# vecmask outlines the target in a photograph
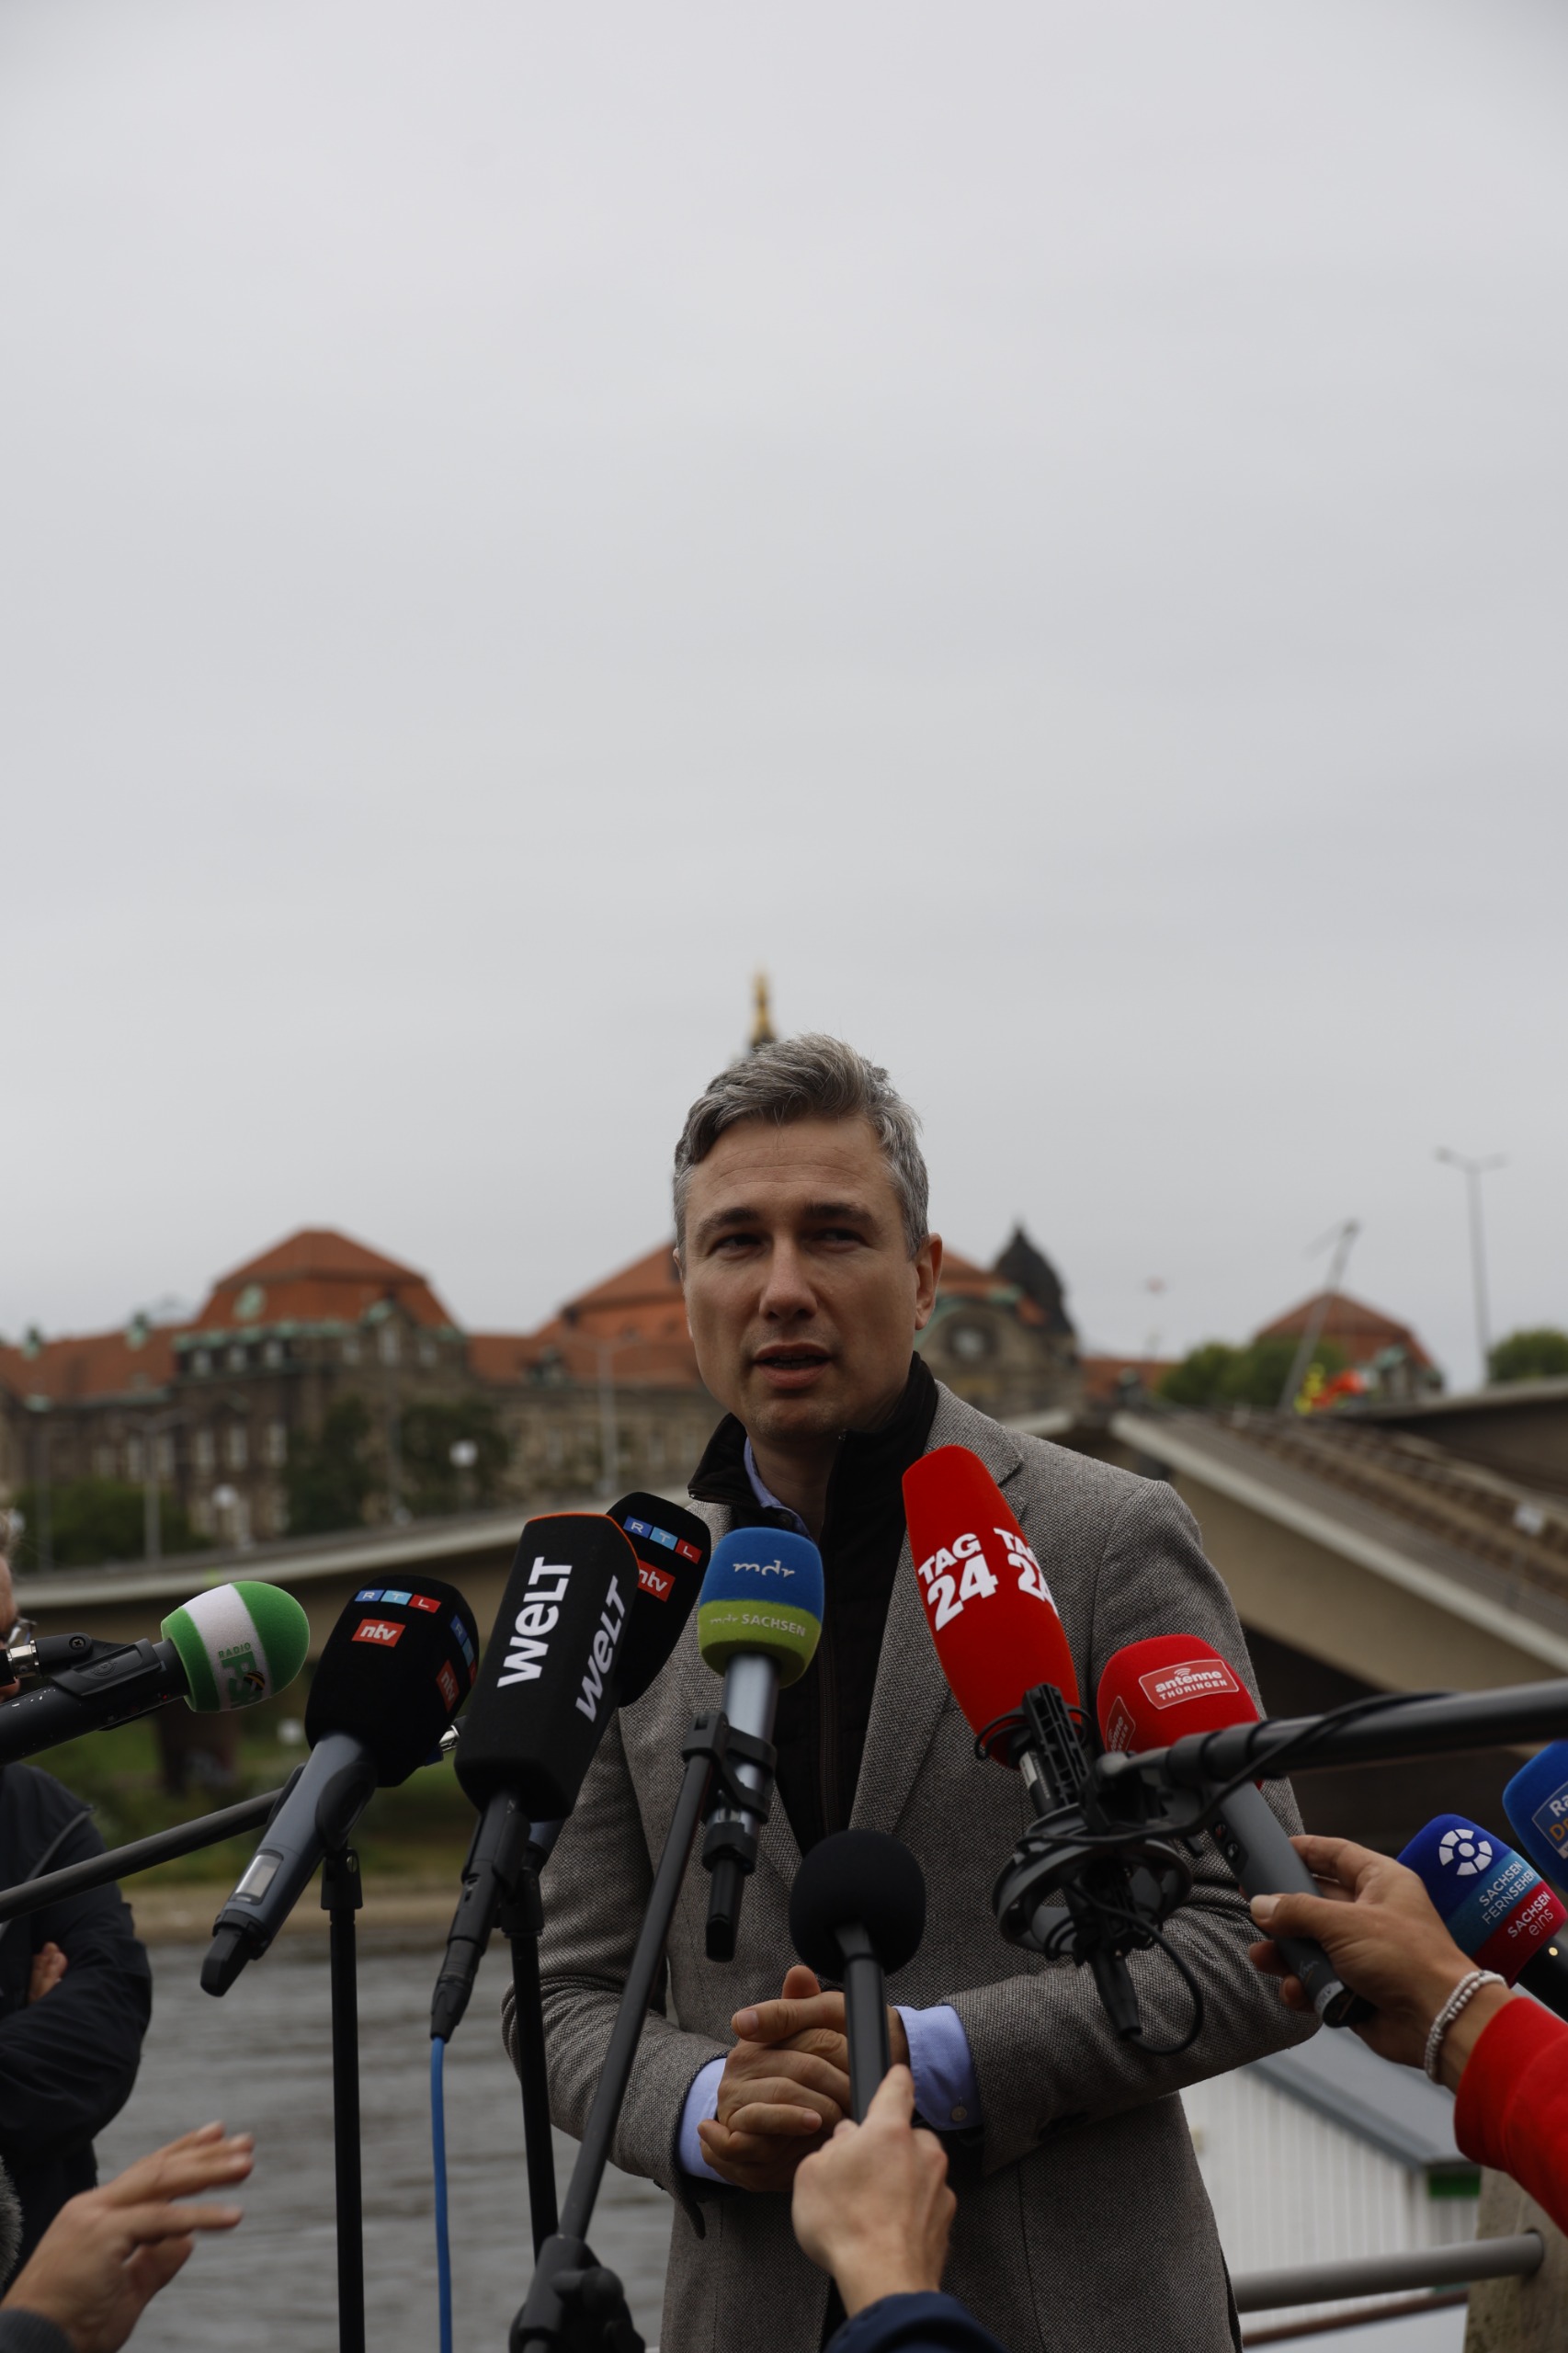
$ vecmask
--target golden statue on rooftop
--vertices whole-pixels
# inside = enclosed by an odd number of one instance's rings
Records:
[[[768,979],[766,973],[758,972],[754,982],[755,1013],[748,1045],[748,1051],[755,1053],[763,1048],[778,1041],[771,1019]]]

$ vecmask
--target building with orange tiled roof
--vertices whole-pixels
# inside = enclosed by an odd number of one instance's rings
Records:
[[[1316,1322],[1316,1338],[1338,1346],[1352,1367],[1364,1368],[1391,1350],[1398,1349],[1419,1373],[1436,1373],[1436,1365],[1413,1329],[1346,1292],[1317,1293],[1260,1328],[1254,1337],[1257,1341],[1278,1338],[1300,1339]]]
[[[699,1374],[669,1241],[571,1298],[531,1333],[463,1332],[425,1274],[332,1228],[300,1230],[220,1276],[193,1319],[164,1326],[138,1317],[124,1330],[0,1347],[0,1498],[26,1485],[92,1479],[156,1485],[181,1504],[197,1532],[242,1544],[290,1532],[290,1495],[344,1401],[358,1400],[367,1518],[393,1517],[443,1491],[447,1432],[473,1423],[498,1435],[505,1461],[492,1492],[530,1507],[606,1485],[683,1485],[719,1414]],[[1055,1278],[1036,1252],[1024,1267],[1036,1292],[954,1252],[947,1255],[935,1315],[920,1345],[937,1376],[993,1413],[1035,1410],[1075,1394],[1076,1361]],[[414,1479],[408,1433],[419,1426],[442,1459]]]

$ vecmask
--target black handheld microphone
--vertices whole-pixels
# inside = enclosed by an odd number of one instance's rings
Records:
[[[448,2040],[466,2009],[482,1956],[506,1893],[517,1888],[534,1824],[558,1823],[569,1814],[617,1700],[617,1673],[638,1592],[638,1562],[628,1536],[604,1515],[557,1513],[527,1523],[453,1755],[457,1778],[481,1814],[463,1870],[463,1884],[432,2004],[432,2038]]]
[[[225,1994],[246,1964],[266,1951],[326,1852],[343,1845],[377,1786],[396,1786],[430,1759],[476,1673],[478,1631],[469,1604],[455,1588],[430,1578],[405,1586],[361,1589],[342,1613],[324,1650],[307,1705],[304,1725],[312,1753],[288,1786],[248,1868],[219,1915],[199,1977],[204,1991]]]
[[[671,1655],[703,1584],[711,1551],[711,1531],[698,1516],[658,1496],[639,1491],[611,1505],[608,1514],[631,1541],[637,1561],[638,1591],[617,1670],[619,1705],[629,1706],[642,1697]]]
[[[884,1978],[906,1965],[920,1947],[926,1923],[926,1892],[920,1866],[911,1851],[892,1836],[861,1828],[833,1835],[812,1848],[801,1864],[790,1897],[790,1928],[795,1950],[820,1977],[839,1977],[844,1986],[853,2117],[860,2123],[891,2064]]]

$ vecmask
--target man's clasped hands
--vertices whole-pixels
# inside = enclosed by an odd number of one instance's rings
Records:
[[[717,2174],[734,2186],[755,2191],[789,2191],[799,2165],[851,2112],[844,1995],[823,1991],[812,1971],[797,1963],[785,1975],[781,1997],[739,2009],[731,2023],[738,2040],[725,2063],[719,2089],[716,2119],[703,2120],[699,2129],[704,2156]],[[897,2010],[889,2009],[890,2045],[893,2063],[908,2065],[910,2049]]]

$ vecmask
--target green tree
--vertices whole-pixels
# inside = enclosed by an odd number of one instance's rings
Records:
[[[378,1484],[379,1472],[368,1450],[372,1421],[364,1399],[353,1394],[338,1399],[328,1408],[316,1437],[294,1443],[284,1476],[290,1535],[322,1534],[362,1525],[367,1499]]]
[[[50,1483],[48,1502],[52,1564],[62,1568],[97,1565],[105,1562],[141,1560],[144,1555],[144,1490],[141,1484],[97,1476]],[[160,1541],[163,1553],[173,1554],[201,1548],[205,1540],[192,1531],[184,1506],[168,1491],[161,1491]],[[18,1565],[37,1566],[41,1499],[31,1484],[20,1489],[17,1501],[24,1521],[24,1534],[17,1549]]]
[[[1209,1408],[1220,1404],[1224,1381],[1241,1351],[1227,1344],[1212,1341],[1198,1347],[1161,1379],[1158,1393],[1171,1404],[1196,1408]]]
[[[1295,1336],[1282,1336],[1256,1340],[1243,1348],[1214,1341],[1200,1345],[1162,1379],[1159,1394],[1172,1404],[1213,1410],[1241,1404],[1262,1408],[1277,1408],[1299,1344]],[[1327,1379],[1345,1369],[1346,1359],[1342,1347],[1324,1339],[1316,1346],[1312,1360]]]
[[[1488,1373],[1491,1382],[1501,1383],[1568,1375],[1568,1332],[1545,1326],[1517,1330],[1492,1347],[1488,1358]]]
[[[448,1516],[470,1505],[485,1506],[496,1501],[509,1450],[493,1404],[485,1400],[424,1402],[408,1408],[403,1415],[401,1434],[404,1497],[411,1510],[418,1517]],[[475,1461],[465,1472],[451,1461],[451,1448],[463,1440],[475,1447]]]

